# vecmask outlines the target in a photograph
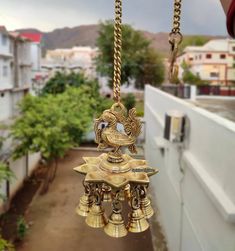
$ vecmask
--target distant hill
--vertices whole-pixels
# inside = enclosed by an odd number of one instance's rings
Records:
[[[74,46],[89,46],[93,47],[95,46],[99,31],[99,25],[82,25],[76,27],[70,28],[66,27],[64,28],[56,29],[50,32],[43,32],[39,30],[33,28],[17,30],[23,32],[30,32],[41,33],[43,36],[43,46],[44,50],[50,50],[58,48],[70,48]],[[157,33],[153,33],[146,31],[141,31],[145,37],[151,40],[152,47],[154,48],[162,54],[167,55],[169,50],[168,37],[168,33],[161,32]],[[203,36],[209,40],[216,38],[225,38],[218,36]],[[185,39],[192,37],[192,36],[185,35]]]

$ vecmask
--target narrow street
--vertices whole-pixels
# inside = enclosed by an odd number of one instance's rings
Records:
[[[85,222],[85,218],[77,216],[75,212],[75,208],[78,203],[79,197],[83,194],[82,177],[74,172],[72,168],[82,163],[82,156],[95,156],[100,154],[96,152],[72,151],[59,164],[58,173],[47,194],[43,196],[37,195],[34,199],[26,215],[26,219],[30,226],[28,233],[21,247],[16,250],[21,251],[87,251],[92,250],[99,251],[104,250],[141,251],[145,250],[152,251],[153,249],[150,230],[140,234],[128,234],[128,236],[120,239],[111,238],[104,233],[103,229],[93,229],[87,226]],[[158,250],[166,250],[164,240],[162,243],[157,240],[158,246],[164,247]],[[160,229],[156,229],[156,235],[163,239],[162,234],[157,233]]]

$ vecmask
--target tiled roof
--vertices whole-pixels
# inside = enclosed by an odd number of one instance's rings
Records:
[[[39,43],[41,42],[42,34],[38,33],[21,33],[20,35],[23,37],[27,38],[34,42]]]

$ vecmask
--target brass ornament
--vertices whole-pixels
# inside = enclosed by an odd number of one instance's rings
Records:
[[[128,232],[125,226],[125,224],[121,213],[122,211],[122,209],[120,201],[119,202],[120,198],[116,198],[113,202],[113,210],[111,215],[108,221],[108,223],[104,228],[105,233],[110,236],[112,237],[119,238],[126,236]]]
[[[92,206],[91,209],[88,214],[86,220],[87,225],[93,228],[103,228],[107,223],[107,218],[104,212],[104,210],[101,205],[101,196],[100,191],[96,191],[95,194],[95,201]]]
[[[170,83],[174,83],[174,82],[178,77],[179,68],[177,64],[176,65],[176,60],[178,55],[179,49],[179,47],[183,39],[183,37],[180,30],[181,20],[181,12],[182,0],[174,0],[174,10],[173,23],[173,27],[171,32],[169,35],[170,52],[170,56],[169,63],[170,65],[169,70],[169,74],[168,78],[170,82]]]
[[[147,188],[144,186],[142,186],[140,193],[140,207],[142,210],[144,214],[146,219],[150,219],[153,216],[154,212],[154,211],[151,205],[151,202],[147,195]]]
[[[128,215],[129,221],[128,220],[127,230],[130,232],[134,233],[138,233],[146,231],[149,227],[149,225],[143,212],[140,207],[140,202],[138,192],[139,194],[138,188],[134,188],[136,189],[132,192],[136,194],[132,198],[131,204],[132,210],[130,214]]]
[[[84,180],[85,194],[80,200],[80,203],[77,209],[77,213],[83,216],[87,215],[86,222],[90,227],[97,228],[104,228],[104,232],[108,235],[112,237],[118,238],[126,236],[128,232],[138,233],[147,230],[149,226],[147,220],[153,213],[147,194],[147,188],[150,182],[149,178],[158,173],[158,170],[149,167],[146,160],[136,159],[123,151],[126,147],[132,155],[137,153],[136,141],[141,132],[141,120],[137,117],[135,108],[127,110],[121,102],[120,90],[121,82],[121,71],[122,25],[122,0],[115,0],[115,10],[114,41],[114,66],[113,95],[114,103],[111,108],[104,111],[99,118],[96,119],[94,124],[95,140],[98,145],[98,150],[109,150],[101,154],[97,157],[83,157],[84,163],[80,166],[73,168],[76,172],[85,176]],[[122,200],[131,206],[131,211],[127,225],[124,221],[122,214]],[[102,202],[112,202],[112,212],[108,220],[102,206]]]
[[[83,184],[85,191],[84,195],[81,198],[79,204],[76,209],[76,213],[81,216],[86,217],[88,214],[93,203],[93,201],[91,197],[91,187],[89,185],[85,184],[84,180],[83,183]]]

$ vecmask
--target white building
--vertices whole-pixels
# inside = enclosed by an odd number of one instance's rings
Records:
[[[21,37],[16,33],[8,33],[5,28],[6,27],[1,27],[0,32],[0,121],[6,120],[16,115],[17,111],[16,105],[21,98],[27,93],[30,87],[31,83],[31,71],[30,48],[30,40]]]
[[[151,178],[152,190],[154,193],[153,201],[157,201],[159,212],[158,216],[164,230],[167,240],[169,251],[235,251],[235,184],[234,180],[235,174],[235,123],[218,116],[150,86],[147,85],[145,95],[145,107],[146,139],[145,154],[150,166],[155,167],[159,169],[159,173]],[[165,113],[173,110],[176,110],[185,114],[186,118],[185,138],[183,143],[170,142],[164,139],[165,117]]]
[[[0,26],[0,125],[4,125],[4,127],[0,129],[0,136],[7,136],[9,132],[8,126],[12,123],[12,121],[18,114],[18,109],[17,104],[24,96],[24,95],[30,91],[32,84],[32,67],[34,59],[31,56],[31,47],[32,43],[30,39],[23,37],[18,33],[14,32],[8,32],[4,26]],[[39,158],[38,154],[27,156],[16,161],[11,160],[10,156],[12,149],[12,141],[9,137],[4,143],[0,153],[0,161],[8,161],[10,169],[14,172],[16,179],[15,178],[11,184],[3,184],[0,188],[0,193],[7,196],[6,197],[10,200],[20,186],[27,175],[29,175],[35,166]],[[0,203],[0,211],[4,209]]]
[[[25,38],[29,39],[31,41],[30,45],[31,65],[31,74],[32,84],[31,93],[34,94],[40,90],[44,85],[48,77],[48,75],[46,72],[42,71],[41,66],[42,50],[41,46],[42,38],[42,34],[38,33],[21,33],[20,35]]]
[[[183,70],[181,66],[182,66],[183,61],[190,66],[190,70],[196,75],[200,76],[201,79],[209,82],[214,85],[229,85],[235,83],[235,41],[228,39],[215,39],[217,40],[212,40],[202,46],[187,46],[184,50],[182,54],[178,57],[177,62],[180,67],[179,78],[182,79]]]
[[[86,47],[84,46],[78,46],[80,47],[75,47],[68,49],[62,49],[48,50],[42,64],[42,68],[47,69],[52,76],[56,71],[67,71],[84,72],[86,76],[97,77],[94,62],[94,58],[96,57],[97,53],[97,48]]]

